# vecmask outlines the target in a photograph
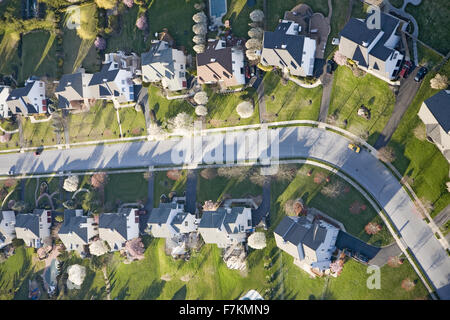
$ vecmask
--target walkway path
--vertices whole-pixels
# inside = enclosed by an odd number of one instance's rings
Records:
[[[18,116],[17,119],[18,123],[19,137],[19,144],[20,148],[26,147],[25,146],[23,130],[23,122],[21,121],[24,121],[22,117],[20,116]]]
[[[0,131],[1,131],[7,134],[11,134],[19,132],[19,129],[17,129],[9,131],[4,129],[0,126]]]
[[[320,129],[321,127],[286,127],[269,130],[272,137],[279,137],[279,159],[297,159],[301,158],[318,159],[338,169],[354,180],[371,195],[384,210],[392,225],[400,235],[400,240],[411,252],[416,259],[442,299],[450,299],[450,258],[440,241],[436,238],[432,229],[418,212],[413,201],[393,173],[376,158],[376,150],[364,149],[358,154],[351,151],[348,147],[350,139],[329,130]],[[273,151],[272,145],[265,150],[255,150],[256,148],[244,148],[245,135],[250,132],[235,128],[205,130],[204,136],[176,138],[160,141],[151,141],[102,145],[61,150],[49,150],[36,157],[31,153],[17,153],[0,155],[0,174],[7,174],[12,168],[17,173],[40,173],[94,169],[134,168],[153,166],[167,167],[186,164],[194,168],[197,161],[201,163],[210,163],[214,153],[224,156],[229,161],[233,158],[234,165],[243,164],[245,160],[256,160],[259,154]],[[195,140],[194,150],[190,147]],[[228,131],[226,135],[222,131]]]

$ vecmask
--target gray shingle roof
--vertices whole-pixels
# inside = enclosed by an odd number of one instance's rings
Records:
[[[291,23],[280,23],[274,32],[266,31],[264,32],[263,47],[267,49],[273,49],[287,51],[291,55],[292,59],[296,61],[298,65],[301,65],[303,53],[304,41],[305,37],[301,35],[289,35],[285,33],[290,24]],[[282,61],[287,65],[285,66],[290,66],[290,61]],[[282,45],[286,45],[286,48],[282,48]]]
[[[18,214],[16,217],[16,228],[21,228],[28,229],[37,237],[39,237],[39,215],[35,214]]]
[[[104,213],[100,215],[99,220],[99,228],[109,229],[117,231],[120,235],[126,239],[127,239],[127,215],[118,213]]]
[[[344,37],[360,45],[364,42],[371,43],[376,37],[380,31],[379,29],[368,29],[365,22],[355,18],[351,18],[341,31],[339,35]]]
[[[58,233],[61,234],[65,234],[70,235],[72,232],[78,235],[83,241],[88,242],[88,232],[87,228],[81,228],[81,224],[87,223],[88,216],[75,216],[75,210],[64,210],[64,221]]]
[[[442,90],[436,94],[424,101],[430,111],[436,119],[441,127],[446,133],[450,132],[450,90]]]
[[[35,82],[27,82],[24,87],[17,88],[11,91],[9,97],[8,95],[7,101],[9,101],[16,104],[17,105],[21,104],[18,102],[20,101],[24,104],[27,109],[27,112],[31,114],[36,113],[38,113],[38,111],[32,103],[30,103],[30,98],[29,100],[28,95],[32,88]]]
[[[229,74],[233,74],[232,63],[232,48],[228,47],[215,50],[216,45],[217,45],[219,40],[207,42],[207,46],[204,52],[197,54],[197,66],[202,66],[212,64],[211,59],[215,59],[214,63],[220,64]],[[211,71],[215,73],[220,78],[224,77],[223,75],[215,72],[212,68]]]
[[[224,208],[220,208],[216,211],[204,211],[201,218],[199,226],[199,228],[219,228],[222,224],[225,218],[226,211]]]
[[[171,210],[176,208],[176,203],[160,203],[159,207],[157,208],[153,208],[149,216],[148,217],[147,224],[157,224],[161,225],[167,223]]]
[[[316,222],[312,225],[307,221],[305,217],[299,217],[296,222],[294,218],[286,216],[280,223],[276,228],[274,232],[280,236],[286,241],[290,242],[297,246],[302,243],[303,244],[314,250],[316,250],[325,239],[327,232],[326,228],[320,226],[318,222]]]
[[[83,98],[82,75],[82,73],[76,73],[72,74],[67,74],[62,76],[56,89],[54,93],[58,95],[58,108],[69,108],[70,101],[77,100],[82,100]],[[73,89],[75,93],[70,90],[68,92],[67,90],[69,87]]]
[[[156,44],[152,46],[149,52],[142,54],[142,65],[148,65],[152,68],[151,64],[156,63],[162,63],[167,64],[166,68],[174,72],[174,65],[173,61],[172,48],[168,46],[164,49],[161,47],[167,45],[161,41]],[[161,77],[165,76],[171,79],[172,75],[170,74],[164,75],[160,74]],[[157,69],[153,68],[158,75],[159,73]]]
[[[114,81],[119,71],[119,69],[108,71],[112,63],[108,63],[103,65],[101,71],[96,73],[92,76],[90,83],[89,81],[89,86],[102,84],[106,82]]]

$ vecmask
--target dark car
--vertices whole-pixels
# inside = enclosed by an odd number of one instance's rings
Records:
[[[326,69],[327,73],[331,74],[332,73],[334,69],[335,63],[333,60],[328,60],[327,63]]]
[[[417,73],[414,79],[416,82],[420,82],[424,77],[427,74],[428,70],[426,67],[421,67]]]
[[[409,72],[412,67],[412,62],[410,61],[405,61],[405,62],[399,74],[399,76],[403,78],[407,78],[407,76]]]

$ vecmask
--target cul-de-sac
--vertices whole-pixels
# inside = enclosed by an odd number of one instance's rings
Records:
[[[450,31],[448,21],[450,6],[449,0],[0,0],[0,300],[450,300]]]

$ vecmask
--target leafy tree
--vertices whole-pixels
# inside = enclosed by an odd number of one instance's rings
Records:
[[[99,8],[109,9],[113,9],[117,4],[118,0],[95,0],[95,2]]]
[[[436,74],[436,76],[430,80],[430,84],[431,88],[438,90],[443,90],[447,88],[448,84],[448,78],[446,75]]]

